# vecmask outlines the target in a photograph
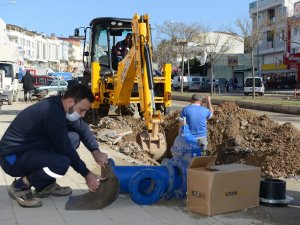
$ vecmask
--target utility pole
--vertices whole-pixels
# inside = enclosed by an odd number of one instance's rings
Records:
[[[257,75],[260,76],[260,66],[259,51],[259,37],[257,40]],[[259,13],[258,8],[258,0],[256,0],[256,9],[257,13],[256,18],[256,25],[258,31],[259,24],[259,20],[258,11]]]
[[[258,8],[258,0],[256,0],[256,34],[257,38],[256,42],[257,48],[257,76],[260,76],[260,72],[259,67],[260,66],[259,59],[259,23],[258,18],[259,20],[258,11],[259,13]],[[255,74],[253,74],[253,98],[255,98]]]
[[[181,93],[183,93],[184,78],[184,56],[183,54],[182,61],[182,72],[180,81]]]

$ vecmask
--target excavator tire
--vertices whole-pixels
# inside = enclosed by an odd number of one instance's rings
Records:
[[[96,126],[99,123],[100,119],[106,116],[108,116],[110,107],[111,106],[107,104],[104,104],[100,105],[99,109],[90,109],[86,114],[84,120],[88,123],[90,123]]]

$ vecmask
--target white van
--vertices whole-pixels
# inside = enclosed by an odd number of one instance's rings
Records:
[[[265,89],[263,81],[261,77],[255,77],[255,93],[259,94],[259,95],[263,96],[265,92]],[[253,78],[251,77],[249,77],[245,79],[244,86],[244,95],[248,95],[253,93]]]
[[[174,90],[179,90],[181,87],[181,78],[182,76],[175,76],[173,79],[173,84],[172,82]],[[183,85],[183,89],[186,90],[189,88],[188,78],[187,76],[183,76]]]

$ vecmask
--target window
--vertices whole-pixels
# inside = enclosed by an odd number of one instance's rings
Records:
[[[53,81],[51,85],[52,86],[58,86],[59,82],[58,84],[58,81]]]
[[[268,48],[273,48],[274,36],[273,32],[269,31],[267,33],[267,40]]]
[[[282,43],[285,39],[285,32],[286,31],[282,30],[280,36],[280,40]]]
[[[93,32],[95,33],[94,38],[94,40],[92,40],[93,45],[91,46],[93,47],[92,50],[91,54],[92,58],[92,61],[98,61],[104,64],[108,64],[109,59],[108,58],[107,51],[108,53],[108,48],[106,40],[107,40],[107,30],[102,30],[101,26],[99,25],[95,27],[94,28]]]
[[[0,63],[0,68],[2,71],[3,69],[5,73],[5,77],[12,77],[14,76],[13,71],[12,65],[10,64]]]
[[[247,78],[245,83],[245,87],[252,87],[253,85],[253,78]],[[255,87],[261,87],[262,85],[261,79],[259,78],[255,78]]]
[[[275,10],[273,9],[269,9],[268,12],[268,17],[270,21],[273,21],[273,18],[275,18]]]
[[[273,41],[274,39],[274,37],[273,32],[269,31],[267,33],[267,41],[270,42],[268,41]]]

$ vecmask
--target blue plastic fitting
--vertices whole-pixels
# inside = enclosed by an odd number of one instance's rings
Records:
[[[120,182],[120,191],[123,193],[129,193],[133,201],[141,205],[150,205],[155,203],[163,197],[167,200],[173,198],[181,199],[185,198],[187,189],[187,169],[193,157],[201,155],[201,150],[196,139],[191,133],[187,125],[183,125],[181,128],[180,134],[177,136],[171,149],[173,158],[163,160],[161,166],[115,166],[114,161],[109,158],[109,162],[113,169],[115,174]]]
[[[143,205],[150,205],[155,203],[161,199],[165,191],[167,185],[166,181],[160,173],[156,170],[155,170],[157,167],[149,169],[144,169],[141,171],[134,174],[130,180],[129,185],[129,192],[132,199],[132,200],[138,204]]]
[[[138,204],[147,205],[153,204],[161,199],[163,195],[167,189],[168,185],[167,183],[169,179],[168,169],[163,166],[112,166],[115,174],[119,180],[120,184],[120,191],[123,193],[130,193],[130,198]]]

